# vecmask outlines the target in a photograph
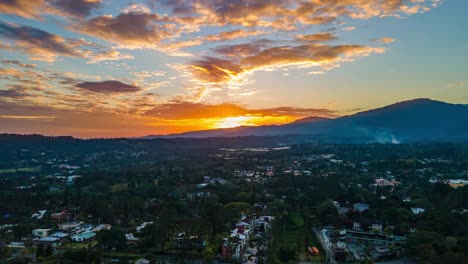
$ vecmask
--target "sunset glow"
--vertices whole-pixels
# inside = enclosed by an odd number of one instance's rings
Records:
[[[196,130],[280,124],[311,116],[334,118],[404,100],[423,97],[463,104],[468,100],[466,70],[468,34],[463,34],[468,25],[463,11],[468,8],[468,1],[445,0],[391,1],[372,0],[302,1],[255,1],[251,0],[225,1],[202,0],[182,1],[36,0],[0,1],[0,133],[40,133],[48,135],[70,135],[78,137],[134,137],[149,134],[168,134]]]
[[[221,119],[221,121],[214,126],[217,128],[231,128],[241,126],[254,126],[256,125],[255,121],[262,117],[248,116],[239,116],[237,117],[228,117]]]

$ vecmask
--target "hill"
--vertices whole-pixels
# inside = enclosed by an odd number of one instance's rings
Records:
[[[313,117],[305,118],[289,124],[273,126],[240,127],[225,129],[204,130],[163,136],[148,136],[143,139],[160,138],[179,138],[235,137],[246,136],[269,136],[304,135],[317,137],[324,141],[361,143],[372,142],[388,143],[411,142],[451,142],[468,141],[468,109],[466,105],[453,104],[427,99],[414,99],[416,100],[404,101],[383,107],[333,119]]]

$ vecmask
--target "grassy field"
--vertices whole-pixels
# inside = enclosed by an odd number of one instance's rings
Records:
[[[87,243],[73,243],[75,242],[65,244],[64,247],[64,249],[87,249],[90,244],[91,248],[92,248],[97,245],[98,242],[94,240]]]
[[[126,184],[115,184],[117,185],[113,185],[112,188],[112,192],[114,192],[123,191],[128,189],[128,185]]]
[[[307,253],[306,248],[307,231],[305,227],[304,219],[301,215],[297,213],[293,213],[288,216],[288,223],[286,226],[285,232],[281,232],[275,236],[275,243],[274,247],[276,250],[280,248],[289,248],[295,250],[297,255],[297,260],[302,261],[307,261],[318,262],[322,261],[321,256],[311,256]],[[309,246],[314,246],[321,250],[320,243],[316,239],[313,233],[310,233],[308,239],[309,237]]]
[[[30,167],[28,168],[20,168],[4,169],[0,169],[0,174],[12,173],[23,172],[35,172],[40,171],[40,168],[38,167]]]

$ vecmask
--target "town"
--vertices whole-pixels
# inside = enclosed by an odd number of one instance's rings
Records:
[[[188,147],[189,151],[180,153],[176,142],[167,152],[153,147],[129,148],[125,144],[137,144],[128,140],[123,146],[113,141],[114,148],[83,146],[75,142],[57,142],[47,147],[33,145],[29,148],[11,147],[0,158],[0,263],[271,263],[386,263],[465,263],[468,259],[468,145],[436,144],[419,145],[365,144],[360,145],[257,143],[253,146],[237,147],[222,143],[203,147]],[[140,145],[157,143],[141,140]]]

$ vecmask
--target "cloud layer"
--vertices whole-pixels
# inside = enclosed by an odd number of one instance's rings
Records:
[[[383,18],[398,19],[435,9],[442,1],[438,0],[169,0],[138,0],[124,3],[119,1],[98,0],[5,0],[0,2],[0,120],[2,127],[15,127],[28,132],[28,127],[40,129],[44,123],[66,133],[80,126],[84,136],[93,134],[110,136],[120,126],[131,128],[140,130],[140,135],[155,133],[154,129],[167,133],[194,129],[213,128],[225,118],[251,118],[252,124],[281,123],[308,116],[321,116],[332,117],[338,115],[334,110],[321,107],[287,107],[288,103],[255,108],[239,103],[240,98],[268,94],[254,86],[255,76],[265,72],[280,76],[306,69],[299,78],[312,78],[365,56],[384,53],[396,39],[388,36],[366,36],[365,41],[357,42],[351,36],[359,30],[360,21],[366,20],[370,23]]]

